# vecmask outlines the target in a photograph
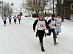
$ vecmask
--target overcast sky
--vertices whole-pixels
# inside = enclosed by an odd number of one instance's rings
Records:
[[[20,9],[20,5],[22,2],[22,0],[13,0],[14,5],[13,7],[19,9]],[[2,0],[5,2],[9,2],[11,5],[12,1],[12,0]]]

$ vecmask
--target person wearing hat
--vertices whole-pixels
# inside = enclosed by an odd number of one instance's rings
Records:
[[[55,28],[56,26],[55,15],[52,15],[52,17],[49,21],[48,19],[48,32],[50,33],[46,34],[50,36],[52,31],[53,34],[54,44],[54,45],[58,44],[56,41],[56,35]]]
[[[39,19],[36,19],[33,25],[33,29],[35,33],[36,26],[37,24],[37,33],[38,35],[41,48],[41,51],[44,52],[45,50],[43,46],[43,39],[45,32],[45,28],[47,30],[48,27],[46,19],[45,21],[43,15],[39,15]]]
[[[58,14],[58,17],[56,19],[56,26],[57,24],[56,29],[56,35],[59,35],[57,34],[61,32],[61,28],[62,20],[60,14]]]
[[[8,18],[9,20],[10,25],[11,24],[11,20],[12,18],[10,14]]]

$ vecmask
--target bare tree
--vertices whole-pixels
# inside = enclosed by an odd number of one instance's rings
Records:
[[[22,7],[27,9],[28,10],[35,12],[36,12],[36,13],[38,17],[38,13],[41,12],[43,13],[44,9],[44,8],[47,4],[47,1],[49,0],[26,0],[26,2],[23,1],[25,0],[23,0]]]
[[[9,3],[4,3],[4,15],[11,15],[12,13],[12,9]]]
[[[61,14],[62,18],[62,21],[64,21],[64,17],[67,18],[66,15],[67,17],[67,0],[57,0],[57,4],[56,9],[57,14]]]

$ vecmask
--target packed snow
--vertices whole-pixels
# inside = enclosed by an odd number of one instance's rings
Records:
[[[44,38],[44,44],[45,52],[42,52],[40,48],[39,41],[39,40],[40,39],[36,38],[35,33],[34,34],[32,27],[34,26],[32,26],[35,19],[36,19],[38,18],[26,17],[28,18],[22,17],[21,24],[18,23],[18,19],[17,21],[17,25],[16,23],[15,25],[12,18],[12,23],[10,26],[8,19],[7,20],[7,25],[5,26],[4,27],[3,22],[1,18],[0,19],[0,54],[73,54],[73,41],[72,43],[73,39],[73,22],[72,21],[64,20],[64,22],[62,24],[62,32],[59,34],[57,39],[58,45],[54,45],[53,42],[53,35],[45,37]]]

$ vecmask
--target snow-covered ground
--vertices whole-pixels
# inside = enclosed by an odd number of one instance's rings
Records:
[[[53,43],[53,36],[52,35],[50,36],[44,37],[44,44],[45,52],[41,52],[39,43],[39,39],[35,37],[35,33],[33,32],[32,27],[33,23],[36,18],[30,18],[32,17],[26,18],[23,17],[21,21],[21,24],[19,25],[17,20],[17,24],[14,24],[12,19],[12,24],[10,25],[7,19],[7,26],[3,26],[3,22],[1,18],[0,21],[0,54],[73,54],[73,22],[65,20],[64,21],[62,24],[62,31],[59,36],[58,35],[57,41],[59,44],[55,46]]]

